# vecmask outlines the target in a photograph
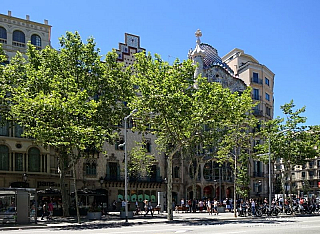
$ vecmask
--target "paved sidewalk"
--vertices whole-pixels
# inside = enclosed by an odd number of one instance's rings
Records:
[[[159,215],[156,211],[153,218],[149,213],[145,218],[143,214],[141,215],[135,215],[132,219],[128,219],[128,223],[126,223],[124,219],[120,219],[119,212],[109,212],[107,216],[103,216],[101,220],[89,220],[85,217],[81,217],[81,224],[77,223],[77,217],[70,217],[66,218],[60,217],[53,217],[53,220],[41,220],[38,218],[38,224],[28,224],[24,225],[14,224],[4,224],[0,226],[0,230],[14,230],[48,228],[65,228],[63,229],[81,228],[85,229],[86,227],[91,228],[95,226],[97,227],[106,226],[123,226],[139,224],[165,223],[168,222],[166,213],[160,213]],[[254,218],[252,217],[239,217],[235,218],[233,213],[221,213],[218,215],[210,215],[204,212],[200,213],[181,213],[174,212],[173,217],[173,221],[169,222],[198,221],[204,221],[202,220],[210,221],[212,218],[212,221],[223,220],[229,220],[249,218]]]

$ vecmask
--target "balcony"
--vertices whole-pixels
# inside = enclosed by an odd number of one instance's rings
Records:
[[[0,43],[5,44],[7,44],[7,39],[1,38],[0,39]]]
[[[253,115],[258,116],[263,116],[263,111],[258,109],[253,109]]]
[[[254,100],[262,100],[261,96],[259,95],[254,95],[253,93],[252,98]]]
[[[251,81],[251,83],[253,83],[261,85],[263,84],[263,80],[259,78],[253,78],[252,76]]]
[[[130,176],[129,178],[129,182],[156,182],[160,183],[164,181],[163,180],[161,176],[154,177],[146,176],[137,176],[139,177],[134,176]],[[105,181],[110,182],[108,181],[115,182],[120,182],[124,181],[125,177],[124,176],[116,175],[106,175],[104,178]]]
[[[253,172],[253,177],[264,177],[264,172]]]
[[[24,48],[26,44],[24,43],[19,42],[15,41],[13,41],[12,44],[14,46],[20,47]]]

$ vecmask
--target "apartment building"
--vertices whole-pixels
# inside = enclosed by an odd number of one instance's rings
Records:
[[[274,107],[274,99],[273,95],[274,83],[274,78],[275,74],[267,67],[261,63],[251,55],[247,54],[241,49],[235,48],[223,57],[222,60],[231,67],[239,78],[244,81],[246,85],[252,87],[252,100],[258,103],[252,113],[261,121],[267,121],[273,119]],[[268,165],[264,164],[260,161],[251,159],[251,166],[249,171],[251,180],[251,197],[268,197],[268,193],[269,189],[268,184]],[[253,146],[262,143],[261,139],[258,137],[253,140]]]

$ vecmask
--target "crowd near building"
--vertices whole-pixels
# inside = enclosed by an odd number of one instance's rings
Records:
[[[52,150],[36,144],[30,139],[22,137],[23,127],[11,122],[6,122],[0,126],[0,188],[36,188],[38,205],[46,199],[54,200],[55,210],[59,210],[61,204],[60,183],[58,168],[58,158]],[[274,86],[274,73],[252,56],[237,48],[232,50],[221,58],[213,46],[201,42],[202,33],[198,30],[196,34],[197,39],[195,49],[191,49],[188,54],[188,58],[199,64],[194,75],[201,74],[213,82],[218,82],[233,91],[243,92],[247,86],[252,86],[252,100],[259,102],[252,113],[260,120],[269,120],[273,118],[274,106],[273,90]],[[124,198],[124,147],[120,147],[124,140],[124,130],[122,126],[119,139],[114,145],[105,142],[103,151],[90,152],[90,158],[82,159],[77,165],[76,188],[73,187],[72,174],[68,174],[64,185],[67,189],[72,201],[75,188],[79,191],[80,203],[81,207],[87,207],[93,202],[101,203],[105,207],[119,209]],[[23,19],[12,16],[9,10],[7,15],[0,14],[0,41],[9,62],[17,51],[26,53],[26,46],[29,41],[40,50],[50,45],[51,27],[46,19],[43,23],[33,22],[28,15]],[[128,189],[128,201],[141,203],[146,199],[157,205],[159,191],[164,197],[166,193],[167,165],[165,155],[158,151],[155,142],[156,136],[151,134],[143,137],[144,144],[148,153],[155,155],[156,163],[152,166],[150,175],[129,180]],[[200,163],[200,174],[197,180],[197,195],[196,199],[211,198],[222,200],[229,198],[233,199],[233,173],[230,165],[226,164],[220,165],[214,161]],[[189,174],[189,165],[180,158],[176,158],[173,164],[173,199],[177,204],[182,199],[193,199],[192,180]],[[258,198],[267,197],[269,192],[268,181],[268,166],[260,161],[251,159],[248,173],[250,177],[250,197]],[[120,42],[116,51],[118,55],[118,61],[128,65],[134,63],[134,54],[146,50],[140,46],[140,37],[125,32],[124,42]],[[294,171],[300,189],[305,180],[309,181],[309,188],[318,187],[320,161],[310,161],[308,165]],[[136,141],[142,141],[141,135],[131,131],[133,122],[129,119],[127,124],[128,134],[126,145],[130,151]],[[262,143],[260,138],[253,139],[253,145]],[[310,189],[310,193],[318,193],[316,189]],[[205,39],[210,42],[210,37]],[[116,207],[112,206],[116,203]]]

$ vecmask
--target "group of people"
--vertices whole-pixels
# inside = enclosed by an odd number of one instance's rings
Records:
[[[46,216],[47,220],[51,220],[53,215],[53,203],[51,199],[49,203],[48,202],[44,202],[42,206],[42,213],[41,220],[44,220],[44,216],[45,218]]]
[[[218,210],[219,202],[216,198],[212,200],[210,198],[201,200],[191,199],[185,201],[183,197],[180,202],[180,205],[183,211],[190,212],[194,212],[194,213],[198,210],[201,212],[206,211],[211,215],[213,214],[218,215]],[[180,208],[173,203],[174,208],[177,212],[179,209]]]

